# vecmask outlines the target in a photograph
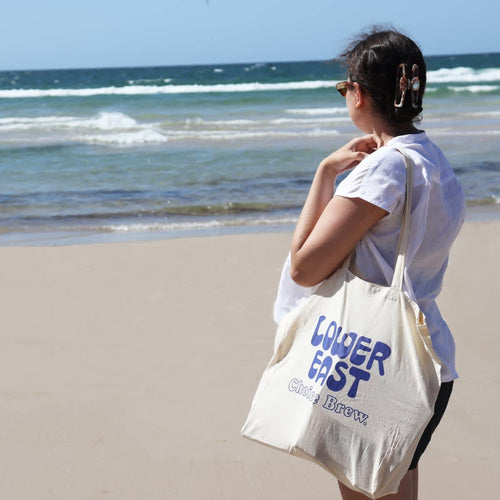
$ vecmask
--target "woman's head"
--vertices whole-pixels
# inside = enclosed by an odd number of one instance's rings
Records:
[[[364,92],[368,94],[373,102],[375,111],[387,119],[389,123],[396,126],[413,122],[422,110],[422,98],[424,93],[426,81],[426,68],[423,56],[418,46],[411,39],[393,29],[374,29],[368,33],[363,33],[349,45],[347,49],[341,54],[340,59],[346,64],[348,77],[351,82],[358,82]]]

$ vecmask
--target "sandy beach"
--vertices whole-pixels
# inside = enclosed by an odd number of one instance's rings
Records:
[[[282,263],[291,238],[288,232],[90,245],[0,248],[1,285],[0,416],[0,498],[12,500],[85,499],[149,500],[164,499],[267,499],[340,498],[334,478],[317,466],[240,438],[240,430],[262,371],[271,354],[275,329],[272,319],[272,305]],[[499,329],[493,313],[500,305],[498,256],[500,252],[500,222],[467,222],[452,252],[449,269],[439,304],[456,337],[460,378],[444,420],[420,466],[421,499],[490,499],[499,458],[498,417],[498,375],[496,353],[500,351]]]

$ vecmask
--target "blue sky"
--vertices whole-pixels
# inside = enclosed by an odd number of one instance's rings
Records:
[[[391,23],[416,40],[425,54],[452,54],[500,51],[500,37],[498,30],[500,3],[489,0],[418,0],[413,2],[398,0],[369,1],[365,0],[61,0],[13,0],[4,2],[0,24],[0,70],[197,64],[327,59],[335,56],[353,34],[372,23]]]

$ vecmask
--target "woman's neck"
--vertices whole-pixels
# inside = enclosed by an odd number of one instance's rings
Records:
[[[389,126],[385,123],[384,126],[374,126],[372,133],[380,138],[384,146],[391,140],[395,137],[403,135],[420,133],[421,131],[416,128],[413,124],[405,124],[400,126],[394,127]]]
[[[393,138],[401,135],[414,134],[422,132],[415,127],[413,123],[395,124],[388,121],[386,117],[378,113],[369,96],[361,93],[358,96],[358,100],[351,116],[355,124],[359,129],[368,134],[372,134],[380,138],[383,145],[387,144]]]

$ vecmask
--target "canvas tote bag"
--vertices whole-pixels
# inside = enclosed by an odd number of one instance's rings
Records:
[[[401,151],[405,157],[407,177],[405,207],[392,286],[382,286],[362,280],[348,270],[350,258],[308,298],[284,317],[277,330],[274,353],[261,378],[242,432],[245,437],[315,462],[332,473],[345,485],[372,498],[397,492],[400,481],[407,471],[422,433],[432,415],[440,384],[440,361],[433,349],[423,313],[402,291],[408,237],[413,177],[412,160]]]

